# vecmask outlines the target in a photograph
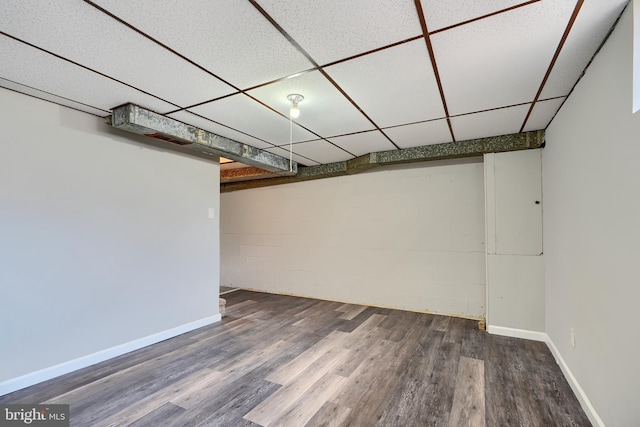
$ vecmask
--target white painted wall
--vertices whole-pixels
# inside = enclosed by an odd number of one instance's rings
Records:
[[[114,130],[103,123],[103,119],[0,88],[0,305],[0,393],[62,371],[52,366],[80,367],[73,360],[97,361],[90,356],[119,346],[199,322],[214,321],[218,313],[219,259],[219,221],[208,219],[208,207],[219,208],[219,166],[215,163],[144,146],[141,137]],[[39,370],[48,371],[34,376],[28,376]]]
[[[544,241],[546,276],[546,330],[554,345],[604,424],[610,427],[640,426],[640,362],[640,335],[637,318],[640,290],[640,114],[632,115],[632,13],[628,7],[620,22],[548,129],[546,135],[547,146],[543,151]],[[570,330],[575,328],[575,349],[570,345]]]
[[[429,163],[378,170],[356,175],[221,194],[222,284],[280,293],[287,293],[340,301],[469,316],[484,316],[485,289],[483,166],[480,160]]]
[[[633,102],[633,113],[640,111],[640,0],[633,0],[632,4],[633,10],[633,24],[634,28],[633,49],[633,55],[634,59],[633,66],[633,73],[634,77],[633,90],[634,95]]]
[[[541,150],[525,150],[502,153],[492,153],[484,155],[487,253],[487,323],[489,332],[535,339],[544,339],[545,321],[544,260],[542,254],[542,209]]]

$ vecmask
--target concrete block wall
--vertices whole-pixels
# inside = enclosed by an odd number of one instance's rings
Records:
[[[484,192],[482,159],[453,162],[438,162],[400,166],[349,176],[221,194],[221,284],[225,285],[349,302],[473,317],[485,316]]]

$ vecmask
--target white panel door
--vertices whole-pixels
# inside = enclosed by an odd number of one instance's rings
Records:
[[[494,154],[495,204],[495,254],[524,255],[540,255],[542,251],[542,200],[541,177],[541,149]]]

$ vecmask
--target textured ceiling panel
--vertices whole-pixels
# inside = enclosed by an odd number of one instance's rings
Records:
[[[606,1],[586,1],[583,5],[561,52],[546,83],[541,95],[542,98],[548,98],[568,95],[573,86],[578,79],[602,41],[626,4],[628,0],[610,0]]]
[[[389,128],[382,130],[401,148],[405,148],[443,143],[448,142],[452,142],[450,131],[446,120],[443,119]]]
[[[0,78],[0,87],[12,90],[61,105],[102,117],[108,116],[111,112],[98,109],[70,100],[45,92],[8,80]]]
[[[524,131],[532,131],[546,128],[566,98],[557,98],[551,100],[539,101],[535,104],[534,108],[525,126]]]
[[[9,0],[3,7],[8,8],[8,13],[0,14],[0,26],[6,33],[40,47],[143,90],[154,94],[165,100],[184,106],[221,96],[233,92],[233,88],[192,65],[100,11],[81,2],[50,0]]]
[[[422,0],[423,11],[427,26],[430,32],[454,25],[503,10],[526,2],[524,0],[493,0],[471,1],[449,0]]]
[[[530,104],[520,105],[520,106],[505,108],[460,116],[451,118],[452,125],[455,137],[457,141],[507,134],[518,133],[528,111]]]
[[[60,59],[7,37],[0,36],[0,77],[43,91],[100,109],[109,110],[124,103],[131,102],[155,111],[165,111],[173,107],[170,104],[114,81]]]
[[[192,108],[191,111],[229,127],[246,132],[248,134],[276,145],[281,145],[289,142],[289,120],[272,111],[248,97],[240,94]],[[293,126],[293,141],[303,141],[317,138],[311,133],[297,126]]]
[[[424,39],[413,41],[372,54],[345,62],[326,68],[327,73],[340,85],[369,116],[380,127],[392,126],[444,117],[444,110]]]
[[[301,113],[296,121],[313,132],[315,132],[324,137],[334,136],[373,129],[374,127],[319,71],[307,73],[250,91],[251,95],[285,115],[289,115],[290,102],[287,98],[288,94],[296,93],[304,96],[304,100],[298,105]]]
[[[354,156],[324,140],[316,140],[294,144],[293,147],[293,152],[314,160],[322,164],[348,160],[354,158]],[[288,146],[281,148],[288,150]]]
[[[138,0],[131,2],[116,0],[97,0],[96,3],[202,66],[220,77],[242,89],[290,75],[312,67],[308,60],[294,47],[247,1],[228,1],[192,0],[188,2],[180,2],[173,0]]]
[[[422,31],[413,1],[407,0],[353,0],[341,2],[330,2],[311,0],[298,0],[294,2],[287,0],[258,0],[262,6],[284,29],[295,40],[321,65],[368,51],[413,37],[421,35]]]
[[[299,165],[310,166],[319,165],[320,163],[305,157],[302,157],[293,152],[293,160],[297,162]],[[275,147],[264,150],[283,157],[289,160],[289,151],[288,147]]]
[[[571,15],[575,1],[559,0],[537,3],[436,34],[431,37],[449,111],[453,115],[533,101]]]
[[[300,105],[301,114],[292,128],[297,160],[302,166],[330,162],[377,151],[453,142],[446,115],[450,117],[456,141],[503,134],[545,128],[604,39],[627,0],[362,0],[338,1],[288,0],[135,0],[0,0],[0,86],[103,117],[113,107],[130,102],[167,115],[186,123],[243,143],[288,157],[287,150],[277,147],[289,144],[288,94],[301,93],[305,98]],[[433,57],[427,49],[420,20],[426,20]],[[582,5],[573,25],[569,26],[576,5]],[[540,90],[543,101],[534,102]],[[560,44],[567,29],[566,43]]]
[[[392,144],[380,131],[372,131],[370,132],[366,132],[338,137],[334,138],[330,138],[330,141],[353,154],[358,156],[374,152],[392,150],[396,148]]]
[[[184,122],[213,133],[246,144],[259,148],[271,148],[273,145],[238,131],[213,122],[193,114],[187,111],[176,112],[168,115],[168,116],[180,121]]]

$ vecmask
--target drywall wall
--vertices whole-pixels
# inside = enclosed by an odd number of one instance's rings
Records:
[[[29,377],[34,372],[49,369],[79,359],[92,361],[91,355],[134,342],[145,342],[145,336],[166,337],[162,332],[218,319],[219,263],[219,220],[208,218],[208,208],[219,208],[219,164],[143,145],[141,137],[112,129],[100,118],[0,88],[0,316],[1,332],[0,390],[7,392],[14,385],[28,385],[29,378],[44,379],[46,374]],[[25,381],[11,381],[25,376]]]
[[[438,162],[401,166],[355,175],[221,194],[221,248],[222,269],[221,284],[349,302],[476,317],[484,315],[485,284],[483,167],[481,158],[464,161]]]
[[[487,256],[487,323],[489,332],[498,333],[534,339],[544,339],[545,322],[544,263],[542,252],[542,233],[541,150],[530,150],[488,154],[484,155]]]
[[[640,0],[633,0],[632,4],[633,10],[633,24],[634,28],[633,43],[633,58],[634,56],[633,65],[633,113],[640,111]]]
[[[632,114],[632,15],[629,6],[616,28],[547,130],[546,147],[543,151],[544,241],[546,279],[546,330],[552,342],[604,424],[610,427],[640,426],[640,366],[638,359],[640,344],[637,321],[638,302],[640,294],[640,113]],[[575,349],[570,342],[571,327],[575,332]]]

